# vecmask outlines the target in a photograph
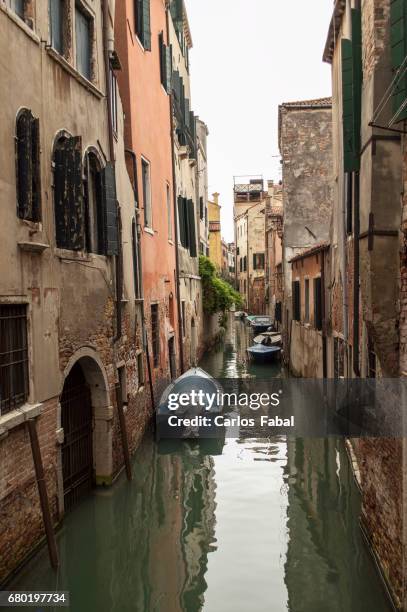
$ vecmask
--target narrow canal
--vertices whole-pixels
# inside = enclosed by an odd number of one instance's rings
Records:
[[[45,548],[38,554],[9,588],[38,590],[57,589],[71,591],[71,610],[78,612],[249,612],[388,612],[390,608],[358,526],[360,500],[348,463],[343,441],[337,440],[271,438],[239,441],[227,438],[223,447],[211,455],[196,443],[180,442],[178,448],[169,448],[167,443],[156,444],[148,434],[134,459],[134,480],[130,485],[123,475],[112,489],[99,489],[68,515],[58,536],[61,566],[57,575],[50,570]],[[225,341],[203,359],[201,366],[216,377],[258,377],[264,379],[282,375],[278,366],[252,366],[244,359],[249,338],[244,324],[231,319]]]

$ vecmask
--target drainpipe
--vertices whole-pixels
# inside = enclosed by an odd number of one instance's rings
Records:
[[[354,184],[354,226],[353,249],[354,260],[353,263],[353,369],[356,377],[360,377],[361,373],[359,363],[359,314],[360,290],[359,286],[360,266],[360,257],[359,259],[360,249],[359,241],[360,233],[360,175],[357,171],[353,176]]]
[[[147,366],[149,379],[149,385],[153,412],[155,412],[155,401],[152,377],[151,359],[149,350],[148,337],[145,322],[144,293],[142,279],[142,252],[140,247],[141,241],[141,226],[139,220],[139,215],[140,211],[139,204],[138,181],[137,166],[137,160],[135,152],[132,149],[126,148],[125,153],[131,156],[132,161],[133,183],[133,188],[135,201],[136,219],[136,245],[138,273],[137,275],[139,284],[138,288],[135,287],[136,294],[140,295],[142,327],[142,339],[143,345],[146,355]]]
[[[173,198],[175,246],[176,282],[177,304],[178,326],[179,351],[180,359],[180,373],[184,373],[184,356],[182,326],[181,296],[180,281],[178,238],[179,234],[178,229],[177,192],[176,177],[174,150],[175,152],[174,133],[173,108],[173,97],[172,90],[169,96],[170,128],[171,136],[171,149],[172,171]],[[166,6],[166,20],[167,42],[168,44],[170,38],[169,33],[169,5],[167,1]]]
[[[112,94],[110,86],[110,54],[113,50],[114,42],[109,34],[109,0],[102,0],[103,26],[104,65],[105,69],[105,82],[108,117],[109,155],[110,161],[115,169],[115,159],[114,140],[112,120]],[[122,296],[122,288],[123,268],[121,244],[120,224],[119,211],[118,213],[118,222],[119,226],[118,230],[120,245],[118,254],[115,258],[114,272],[116,289],[116,333],[114,339],[115,343],[122,337],[122,304],[121,300]]]
[[[326,379],[327,377],[327,346],[326,323],[326,316],[325,281],[325,254],[327,251],[323,249],[321,255],[321,288],[322,326],[322,348],[323,370],[323,378]]]
[[[345,199],[346,195],[346,176],[345,172],[343,176],[342,193],[342,208],[341,212],[342,218],[342,234],[340,242],[341,272],[343,288],[342,295],[343,326],[343,332],[346,350],[346,356],[348,357],[348,303],[347,280],[347,265],[346,242],[347,233],[346,230],[346,203]],[[348,366],[348,359],[347,360],[347,368]]]

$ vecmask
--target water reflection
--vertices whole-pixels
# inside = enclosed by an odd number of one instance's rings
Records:
[[[49,570],[46,550],[41,550],[11,587],[22,589],[65,589],[71,592],[72,610],[80,612],[245,612],[252,610],[259,612],[385,612],[390,610],[358,526],[360,501],[342,441],[275,438],[216,441],[156,443],[149,434],[134,458],[134,481],[129,485],[123,475],[111,489],[98,490],[67,517],[58,538],[62,566],[57,576]],[[243,324],[232,321],[225,342],[205,357],[202,366],[217,377],[259,376],[263,378],[283,375],[278,366],[254,366],[246,361],[246,348],[251,339]]]

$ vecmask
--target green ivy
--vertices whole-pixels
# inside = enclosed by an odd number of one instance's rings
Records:
[[[220,312],[224,312],[230,309],[234,304],[239,308],[242,304],[242,299],[240,295],[229,283],[218,276],[214,265],[209,258],[200,255],[199,262],[199,272],[202,280],[203,290],[203,308],[205,313],[211,315]]]

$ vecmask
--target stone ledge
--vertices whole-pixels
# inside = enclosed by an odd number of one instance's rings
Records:
[[[6,435],[10,431],[30,419],[37,417],[42,413],[43,407],[42,402],[37,404],[26,404],[0,417],[0,438]]]

